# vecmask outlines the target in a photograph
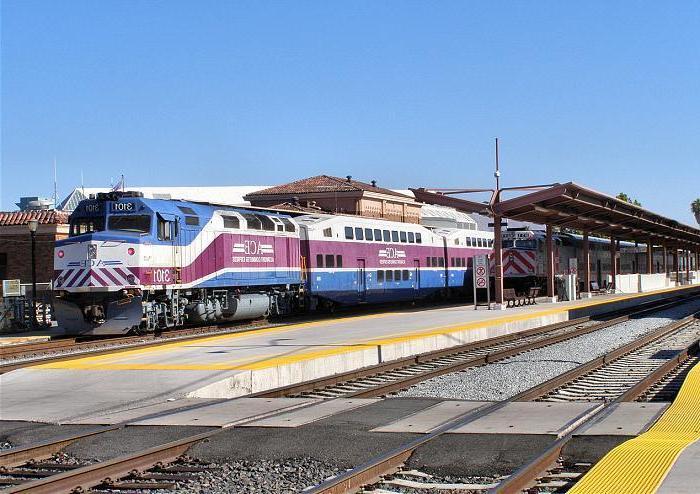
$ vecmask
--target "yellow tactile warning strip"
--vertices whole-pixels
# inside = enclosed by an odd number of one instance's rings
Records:
[[[464,324],[457,324],[429,327],[410,333],[385,334],[375,339],[351,340],[343,342],[338,346],[316,347],[312,350],[300,348],[285,354],[269,353],[235,359],[226,362],[208,363],[177,362],[176,353],[164,363],[129,362],[128,360],[139,355],[169,352],[182,348],[225,340],[250,338],[265,334],[286,332],[311,327],[407,314],[406,312],[394,312],[351,317],[274,327],[236,334],[218,335],[168,343],[157,346],[116,352],[112,354],[82,357],[34,366],[30,369],[110,370],[199,370],[203,371],[256,370],[357,351],[434,336],[495,326],[562,313],[574,310],[684,289],[692,287],[676,287],[647,293],[627,295],[602,300],[580,301],[541,311],[520,313],[508,316],[483,319]]]
[[[700,365],[696,365],[688,374],[677,397],[669,408],[647,432],[616,447],[601,460],[570,490],[568,494],[639,494],[654,493],[658,488],[678,457],[685,448],[700,438]]]

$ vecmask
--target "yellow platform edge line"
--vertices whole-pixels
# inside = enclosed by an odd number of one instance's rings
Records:
[[[684,449],[694,442],[700,439],[700,365],[695,365],[688,374],[674,402],[648,431],[619,445],[602,458],[569,492],[569,494],[651,494],[656,492]]]
[[[358,316],[290,325],[285,325],[245,332],[211,336],[168,343],[159,346],[116,352],[112,354],[84,357],[34,366],[30,369],[114,370],[256,370],[358,351],[394,344],[470,330],[481,329],[532,319],[554,315],[595,306],[619,302],[641,297],[650,297],[662,293],[700,287],[700,286],[673,287],[646,293],[622,295],[612,299],[592,301],[577,301],[570,305],[533,312],[480,320],[469,323],[437,326],[395,336],[344,342],[343,346],[337,346],[311,351],[298,350],[287,355],[270,354],[233,360],[226,363],[214,364],[158,364],[136,363],[118,363],[114,361],[149,353],[164,352],[194,344],[208,343],[225,339],[253,337],[270,333],[291,331],[331,323],[337,324],[351,321],[407,314],[404,312],[396,312]]]

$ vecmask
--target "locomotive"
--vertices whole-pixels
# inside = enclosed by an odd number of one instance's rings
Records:
[[[471,282],[471,256],[492,252],[493,236],[489,231],[432,229],[419,225],[352,216],[317,214],[301,214],[248,207],[238,207],[169,199],[149,199],[136,192],[110,192],[82,201],[71,215],[69,238],[57,241],[54,254],[54,311],[59,324],[68,334],[109,335],[159,330],[185,325],[283,315],[347,305],[423,299],[452,291],[464,292]]]

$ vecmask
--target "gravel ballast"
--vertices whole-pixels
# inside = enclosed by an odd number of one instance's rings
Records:
[[[657,312],[652,316],[627,321],[604,329],[544,348],[531,351],[487,365],[437,377],[419,384],[396,394],[401,397],[435,397],[452,399],[488,401],[497,401],[506,399],[626,344],[660,327],[700,310],[700,301],[694,301],[676,307]]]
[[[218,467],[199,475],[198,481],[190,483],[175,491],[178,494],[187,494],[191,493],[208,494],[238,493],[242,494],[255,493],[272,493],[289,494],[299,492],[343,471],[327,462],[323,462],[310,458],[293,458],[284,461],[258,460],[253,461],[232,459],[226,462],[210,463],[208,467]]]

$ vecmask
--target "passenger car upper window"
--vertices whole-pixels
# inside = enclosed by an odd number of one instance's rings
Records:
[[[327,228],[323,230],[323,233],[324,237],[332,237],[332,228]]]
[[[263,230],[268,231],[275,231],[275,225],[274,223],[269,216],[258,214],[254,215],[260,220],[262,227]]]
[[[380,229],[374,229],[374,240],[377,241],[382,241],[382,233]]]
[[[405,231],[401,231],[400,234],[400,239],[401,243],[406,243],[407,241],[407,234]]]
[[[417,233],[415,234],[416,238],[416,243],[420,244],[422,241],[421,233]]]
[[[348,239],[353,239],[353,228],[348,226],[346,226],[345,229],[345,238]]]
[[[383,230],[383,241],[386,242],[390,242],[391,238],[390,231],[388,230]]]
[[[363,240],[364,238],[363,233],[363,229],[359,227],[357,227],[353,230],[355,230],[355,239],[358,240]]]
[[[391,236],[392,242],[399,242],[399,236],[398,231],[391,231]]]
[[[295,225],[287,218],[279,218],[285,226],[285,231],[288,232],[295,232],[296,230]]]
[[[415,236],[414,232],[408,232],[408,242],[411,243],[415,243]]]
[[[364,231],[365,236],[365,240],[372,241],[373,239],[373,232],[371,228],[365,228]]]
[[[262,225],[260,219],[255,215],[248,213],[241,213],[247,223],[247,228],[249,229],[262,230]]]

